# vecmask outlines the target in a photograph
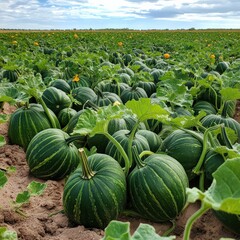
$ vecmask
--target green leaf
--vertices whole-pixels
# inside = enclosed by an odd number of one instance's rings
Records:
[[[222,97],[223,101],[234,100],[240,99],[240,89],[235,88],[225,87],[226,88],[222,88],[220,91],[220,93]]]
[[[0,124],[7,122],[8,118],[8,115],[4,114],[0,114]]]
[[[167,124],[172,124],[172,125],[184,128],[190,128],[198,126],[200,123],[201,125],[200,120],[207,114],[203,111],[200,111],[198,115],[196,116],[181,116],[171,119],[171,121]]]
[[[131,114],[123,104],[116,106],[111,105],[104,107],[99,108],[97,112],[91,109],[87,109],[80,115],[77,123],[76,126],[73,131],[73,135],[77,134],[84,135],[88,135],[88,134],[92,136],[98,133],[106,133],[108,128],[108,124],[111,119],[113,119],[120,118],[129,114]]]
[[[140,223],[139,227],[137,229],[134,233],[131,239],[134,240],[145,240],[149,239],[154,240],[172,240],[177,238],[175,236],[163,237],[160,236],[155,232],[155,228],[152,226],[148,224],[146,224]]]
[[[28,186],[27,188],[31,196],[38,195],[42,194],[46,187],[47,186],[46,183],[42,183],[34,181],[32,181]]]
[[[176,239],[175,236],[163,237],[159,236],[155,231],[154,227],[148,224],[142,224],[142,222],[131,237],[130,232],[130,223],[128,222],[124,222],[113,220],[108,224],[108,225],[105,230],[105,234],[103,239],[102,237],[102,240],[148,240],[171,240]]]
[[[7,182],[8,180],[6,176],[5,172],[0,170],[0,189],[4,187],[4,186]]]
[[[130,223],[128,222],[122,222],[114,220],[108,224],[108,225],[105,230],[105,235],[103,239],[101,240],[131,240],[130,229]]]
[[[0,227],[0,239],[3,240],[15,240],[19,239],[17,237],[17,233],[14,231],[7,230],[7,228],[5,227]]]
[[[175,106],[179,106],[189,108],[192,106],[193,102],[192,96],[188,91],[186,86],[180,80],[176,79],[169,79],[159,82],[159,84],[157,90],[157,97],[162,100],[165,101],[169,102],[171,105]]]
[[[240,214],[240,167],[239,169],[240,163],[240,157],[231,159],[227,159],[213,174],[214,179],[211,185],[207,191],[203,192],[196,188],[188,189],[187,188],[188,202],[194,202],[197,200],[201,200],[204,205],[209,207],[215,210],[220,210],[228,213],[235,214]]]
[[[4,136],[0,135],[0,147],[4,146],[6,143]]]
[[[138,120],[142,122],[149,119],[156,119],[160,121],[165,121],[169,116],[169,112],[157,104],[152,104],[150,98],[141,98],[138,100],[133,100],[129,101],[125,104],[128,109],[131,109],[132,112],[137,115]]]
[[[29,202],[30,194],[28,191],[24,191],[22,192],[17,195],[15,203],[20,204],[27,203]]]

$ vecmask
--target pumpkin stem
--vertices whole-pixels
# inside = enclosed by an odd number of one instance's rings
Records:
[[[133,153],[134,159],[136,163],[136,164],[139,169],[145,166],[146,165],[141,159],[139,155],[138,156],[137,147],[136,146],[132,146]]]
[[[58,128],[56,123],[51,114],[48,107],[46,105],[42,98],[43,97],[39,97],[37,100],[42,106],[44,110],[44,111],[46,114],[53,128]]]
[[[128,156],[123,148],[119,142],[107,132],[103,133],[108,139],[108,140],[112,142],[120,153],[124,160],[125,165],[124,170],[125,176],[127,176],[129,172],[130,164],[129,165],[129,160]]]
[[[79,151],[80,157],[82,164],[82,178],[88,180],[92,178],[95,174],[90,167],[88,163],[87,155],[86,154],[83,148],[80,148]]]
[[[229,140],[228,136],[226,132],[226,129],[224,125],[221,125],[221,135],[225,146],[230,149],[233,149],[233,147],[230,140]]]
[[[228,101],[225,101],[223,105],[223,108],[221,114],[222,117],[225,118],[227,117],[227,111],[229,106],[228,103],[229,105]]]
[[[196,174],[200,174],[202,172],[200,171],[205,158],[205,156],[209,148],[209,135],[212,133],[210,132],[220,127],[222,125],[216,125],[211,127],[210,127],[204,132],[202,148],[202,152],[198,162],[194,169],[191,171]]]
[[[73,136],[68,137],[70,138],[65,139],[65,140],[68,146],[71,142],[72,142],[76,140],[81,140],[82,138],[82,136],[80,135],[75,135]]]

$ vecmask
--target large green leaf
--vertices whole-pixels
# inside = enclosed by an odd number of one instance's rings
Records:
[[[220,210],[229,213],[236,214],[240,214],[240,167],[239,169],[240,163],[240,157],[236,157],[238,158],[229,159],[224,162],[213,174],[214,179],[211,185],[208,190],[204,193],[197,188],[187,189],[188,197],[188,202],[194,202],[197,200],[201,200],[203,204],[215,210]]]
[[[111,105],[104,107],[99,108],[99,110],[97,111],[91,109],[87,109],[80,115],[77,123],[76,126],[73,131],[73,135],[77,134],[84,135],[94,135],[98,133],[106,133],[108,128],[108,124],[111,119],[120,118],[129,114],[132,115],[132,113],[122,104],[118,105],[114,105],[116,106]]]
[[[137,116],[138,120],[142,122],[149,119],[156,119],[160,121],[166,121],[169,117],[169,112],[157,104],[152,104],[150,98],[141,98],[138,100],[133,100],[129,101],[125,104],[128,109],[132,109],[130,110]]]

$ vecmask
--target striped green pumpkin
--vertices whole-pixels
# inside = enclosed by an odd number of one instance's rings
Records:
[[[210,115],[205,116],[201,121],[203,126],[207,128],[212,126],[220,124],[224,124],[225,126],[226,127],[231,128],[235,133],[237,137],[237,138],[236,142],[240,143],[240,123],[237,122],[234,118],[221,116],[221,115],[210,114]],[[221,138],[220,140],[219,138],[220,142],[222,142]]]
[[[48,87],[43,93],[42,98],[43,100],[47,106],[49,108],[56,114],[58,114],[61,110],[65,108],[70,107],[71,103],[72,103],[70,97],[63,91],[55,87],[51,86],[52,87]]]
[[[32,103],[30,104],[22,107],[18,109],[11,115],[9,123],[8,132],[9,139],[11,143],[12,144],[16,144],[26,149],[29,143],[34,136],[39,132],[45,129],[50,128],[52,127],[50,122],[41,105],[39,104]],[[58,120],[54,113],[51,110],[50,113],[54,119],[55,123],[56,123],[57,127],[61,128],[60,127]]]
[[[137,165],[129,175],[127,180],[129,188],[129,193],[130,201],[134,209],[143,217],[152,221],[158,222],[162,222],[174,219],[179,215],[186,203],[186,189],[188,186],[188,178],[185,171],[179,162],[170,156],[162,154],[154,154],[149,156],[143,161],[134,155]]]
[[[81,150],[82,168],[77,168],[69,177],[64,187],[63,200],[64,212],[72,223],[83,225],[88,228],[99,228],[104,229],[110,221],[117,218],[124,208],[126,200],[126,179],[121,167],[114,159],[107,155],[103,154],[94,154],[88,157]]]
[[[72,172],[79,164],[79,158],[78,151],[77,147],[72,143],[78,136],[70,136],[66,133],[60,129],[45,129],[34,136],[34,137],[29,144],[26,153],[26,159],[30,169],[30,171],[35,177],[43,179],[61,179]]]
[[[186,132],[182,130],[175,130],[163,140],[161,147],[161,150],[170,156],[174,158],[179,161],[187,172],[191,172],[191,171],[196,165],[197,164],[202,152],[202,143],[200,140],[201,136],[197,138],[189,132]],[[193,132],[193,134],[197,134],[195,133]]]

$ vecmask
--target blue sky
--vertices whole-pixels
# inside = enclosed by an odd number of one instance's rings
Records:
[[[0,0],[0,13],[1,19],[0,24],[0,28],[21,29],[74,29],[72,28],[82,29],[121,28],[140,29],[187,29],[192,27],[197,29],[216,28],[240,28],[240,0],[219,0],[215,1],[211,0],[174,0],[116,0],[57,0]]]

